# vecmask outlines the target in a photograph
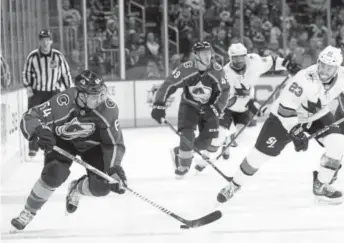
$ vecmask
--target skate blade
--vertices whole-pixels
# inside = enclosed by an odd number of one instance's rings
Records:
[[[343,203],[344,199],[344,198],[333,199],[329,199],[323,196],[315,196],[314,200],[316,204],[323,205],[339,205]]]
[[[9,231],[9,234],[17,234],[21,232],[23,230],[20,230],[16,228],[13,226],[12,225]]]

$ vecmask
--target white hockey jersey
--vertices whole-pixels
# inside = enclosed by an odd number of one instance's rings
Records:
[[[272,106],[271,112],[278,117],[288,132],[289,130],[299,123],[309,123],[320,118],[329,112],[330,112],[330,103],[334,101],[339,96],[341,92],[344,92],[344,67],[339,67],[338,75],[336,76],[334,81],[329,85],[324,85],[319,78],[316,70],[317,66],[313,65],[300,71],[292,78],[288,81],[286,86],[281,93],[279,97]]]
[[[224,69],[227,79],[230,84],[231,90],[230,99],[227,108],[233,111],[238,112],[243,112],[248,109],[246,106],[249,100],[253,98],[253,88],[254,84],[259,78],[263,74],[270,70],[274,63],[272,56],[261,57],[257,54],[251,53],[247,55],[246,68],[240,72],[235,71],[230,67],[230,63],[226,64],[223,69]],[[286,70],[282,65],[283,58],[277,58],[276,61],[275,70]]]

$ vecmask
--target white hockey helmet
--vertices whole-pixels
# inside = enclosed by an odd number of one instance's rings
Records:
[[[325,64],[332,66],[338,66],[338,67],[342,64],[343,60],[343,54],[342,54],[340,49],[330,45],[325,48],[325,49],[321,51],[317,60]]]
[[[233,45],[232,43],[228,49],[228,53],[229,57],[236,56],[247,55],[247,49],[243,44],[239,43],[234,43]]]
[[[343,61],[343,57],[340,49],[332,46],[327,46],[324,50],[320,52],[318,59],[317,68],[317,72],[320,78],[323,83],[327,83],[331,81],[333,77],[337,74],[340,66]]]

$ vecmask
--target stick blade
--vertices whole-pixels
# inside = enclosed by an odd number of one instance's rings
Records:
[[[216,221],[222,217],[222,215],[221,211],[217,210],[207,215],[195,220],[190,220],[185,222],[185,225],[182,225],[181,228],[186,229],[191,228],[195,228],[203,226],[211,223],[215,221]]]

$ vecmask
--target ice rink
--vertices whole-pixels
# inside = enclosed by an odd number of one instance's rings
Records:
[[[195,175],[194,169],[182,180],[175,180],[169,149],[178,143],[178,137],[166,127],[123,130],[127,151],[123,163],[130,187],[156,202],[185,218],[192,219],[200,217],[218,208],[223,212],[223,218],[209,225],[191,230],[180,230],[180,223],[129,193],[120,196],[113,194],[103,198],[95,198],[83,197],[75,214],[65,216],[65,196],[69,181],[83,175],[85,170],[77,164],[73,164],[71,175],[66,183],[54,193],[51,199],[37,215],[28,227],[21,233],[9,234],[10,220],[22,210],[27,196],[41,171],[42,163],[36,161],[22,164],[21,168],[3,186],[1,192],[2,213],[1,222],[2,241],[14,243],[53,243],[57,242],[72,243],[110,242],[115,243],[192,243],[344,243],[344,205],[328,206],[315,204],[312,195],[312,169],[317,168],[323,149],[312,140],[307,153],[296,153],[290,144],[281,156],[264,165],[249,184],[244,187],[230,202],[219,206],[216,201],[216,196],[220,189],[226,185],[226,181],[209,166],[201,175]],[[228,175],[232,175],[254,142],[260,127],[246,129],[239,146],[231,149],[231,158],[227,161],[219,161],[215,164]],[[344,172],[341,171],[336,185],[344,191]]]

